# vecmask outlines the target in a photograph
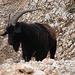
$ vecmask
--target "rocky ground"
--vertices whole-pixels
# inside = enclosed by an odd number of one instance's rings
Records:
[[[25,62],[26,61],[22,60],[18,63],[13,63],[13,59],[9,59],[4,62],[5,63],[1,65],[0,68],[0,75],[75,75],[75,61],[73,60],[64,60],[66,61],[62,60],[56,61],[52,59],[47,58],[45,59],[41,62],[42,61],[37,61],[39,62],[35,61]]]
[[[41,0],[10,0],[0,0],[0,36],[5,30],[5,28],[8,22],[8,17],[11,12],[11,18],[16,11],[25,9],[33,9],[40,8],[42,9],[31,13],[27,13],[20,18],[19,21],[24,21],[28,23],[38,22],[41,23],[47,23],[51,25],[52,27],[56,29],[57,33],[57,51],[55,56],[55,60],[49,59],[47,58],[42,61],[43,62],[37,61],[39,62],[35,61],[25,62],[21,56],[22,56],[21,47],[20,49],[17,53],[14,51],[12,47],[8,44],[7,39],[8,39],[7,36],[2,37],[1,35],[0,38],[0,70],[0,75],[75,75],[75,1],[73,0]]]

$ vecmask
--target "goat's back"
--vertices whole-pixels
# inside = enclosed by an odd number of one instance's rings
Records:
[[[47,30],[48,31],[51,38],[56,40],[56,32],[54,28],[47,24],[42,24]]]

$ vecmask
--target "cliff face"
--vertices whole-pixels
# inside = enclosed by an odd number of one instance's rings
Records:
[[[8,17],[9,13],[11,13],[11,17],[16,11],[26,9],[24,10],[29,9],[33,9],[40,8],[42,9],[31,13],[27,13],[20,18],[19,21],[24,21],[28,23],[38,22],[41,23],[47,23],[51,26],[55,28],[57,32],[57,51],[55,57],[57,60],[62,59],[74,59],[75,57],[75,48],[74,50],[75,42],[75,20],[74,22],[75,15],[74,17],[75,13],[75,9],[74,2],[75,4],[74,0],[64,0],[66,1],[62,0],[20,0],[14,1],[4,0],[4,2],[1,2],[0,5],[0,33],[1,35],[4,31],[7,24]],[[7,36],[4,37],[0,36],[0,63],[4,63],[2,62],[6,59],[13,58],[14,62],[16,62],[22,59],[21,56],[22,56],[21,49],[16,53],[11,46],[8,45],[7,40]],[[74,7],[74,11],[73,9]]]
[[[66,1],[62,0],[63,1],[59,0],[41,0],[43,1],[39,0],[28,0],[28,1],[25,7],[23,8],[26,9],[33,9],[40,8],[42,9],[31,13],[26,14],[22,17],[25,19],[22,19],[29,23],[36,22],[42,23],[46,23],[55,28],[57,32],[57,43],[58,41],[57,46],[56,59],[70,59],[74,57],[75,57],[75,51],[74,47],[75,43],[75,24],[74,17],[75,19],[74,13],[75,15],[75,9],[74,0],[70,1],[71,0],[64,0]],[[72,13],[71,11],[72,9]]]

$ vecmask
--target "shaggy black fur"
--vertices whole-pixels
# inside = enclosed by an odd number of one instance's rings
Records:
[[[8,35],[8,41],[10,45],[12,45],[15,51],[18,51],[20,44],[21,43],[22,48],[23,58],[27,61],[31,60],[31,57],[34,56],[35,56],[37,61],[42,60],[45,58],[49,50],[51,55],[50,57],[53,59],[54,59],[54,57],[56,50],[56,44],[57,42],[55,37],[56,37],[55,33],[56,34],[54,29],[48,25],[46,24],[41,24],[37,23],[29,24],[22,22],[17,22],[15,26],[12,25],[8,26],[7,25],[6,31],[3,35],[9,34]]]

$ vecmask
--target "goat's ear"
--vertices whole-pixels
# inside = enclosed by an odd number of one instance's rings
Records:
[[[17,33],[21,33],[22,32],[21,29],[21,25],[17,25],[19,26],[16,26],[14,31]]]
[[[19,50],[20,42],[16,42],[18,43],[14,43],[13,46],[14,50],[17,52]]]

